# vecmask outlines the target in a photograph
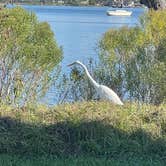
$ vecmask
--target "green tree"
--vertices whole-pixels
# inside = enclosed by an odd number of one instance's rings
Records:
[[[152,8],[156,10],[161,9],[165,9],[166,7],[166,1],[164,0],[140,0],[140,3],[143,4],[149,8]]]
[[[36,16],[33,14],[28,12],[21,8],[15,8],[11,9],[5,9],[0,12],[0,100],[4,102],[13,103],[25,104],[31,100],[35,100],[44,95],[47,90],[55,78],[55,75],[51,75],[51,74],[62,58],[62,51],[57,45],[55,41],[53,32],[52,32],[48,23],[44,22],[38,22]]]
[[[113,83],[115,79],[116,84],[119,84],[120,89],[123,89],[123,95],[127,94],[131,99],[135,99],[144,102],[158,104],[164,101],[166,97],[166,86],[165,82],[166,74],[166,59],[164,58],[166,53],[166,47],[165,43],[166,39],[166,11],[159,11],[155,12],[151,11],[142,17],[139,27],[131,27],[133,28],[124,27],[115,30],[113,29],[108,31],[104,36],[100,43],[100,56],[102,60],[105,64],[108,64],[111,69],[111,76]]]

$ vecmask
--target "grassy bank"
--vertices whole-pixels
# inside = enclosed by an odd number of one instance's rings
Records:
[[[138,163],[146,165],[163,165],[166,161],[166,105],[162,105],[157,107],[144,105],[138,106],[135,104],[127,104],[123,107],[116,106],[105,102],[91,102],[87,103],[80,103],[63,105],[52,108],[47,108],[43,106],[15,109],[5,106],[0,105],[0,163],[5,162],[4,166],[11,165],[7,163],[11,161],[20,163],[32,162],[30,165],[43,161],[43,165],[50,165],[57,162],[61,163],[66,162],[73,166],[77,161],[88,166],[88,162],[99,162],[99,165],[106,161],[106,163],[113,162],[114,165],[133,165],[133,163]],[[27,159],[27,156],[31,158],[33,159]],[[50,158],[51,155],[54,158]],[[49,161],[51,164],[47,164]]]
[[[5,155],[1,155],[0,158],[0,165],[3,166],[46,166],[165,166],[165,162],[156,159],[150,158],[135,158],[137,157],[122,159],[124,158],[114,159],[101,158],[87,157],[83,157],[75,158],[77,157],[61,158],[49,157],[31,158],[27,158],[19,156],[13,156]]]

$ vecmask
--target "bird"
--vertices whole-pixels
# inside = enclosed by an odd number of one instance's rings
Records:
[[[85,72],[91,83],[94,87],[100,98],[101,99],[110,101],[115,104],[118,105],[124,105],[120,98],[119,97],[113,90],[108,87],[104,85],[98,84],[92,77],[89,72],[87,68],[84,64],[77,60],[77,61],[74,62],[68,65],[69,66],[71,66],[77,64],[81,65],[85,71]]]

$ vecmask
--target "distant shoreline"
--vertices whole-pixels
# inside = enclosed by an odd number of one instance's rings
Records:
[[[51,3],[44,3],[46,4],[35,2],[37,3],[29,3],[21,2],[23,3],[20,2],[18,3],[13,3],[16,5],[34,5],[49,6],[68,6],[83,7],[112,7],[114,6],[106,5],[98,5],[100,4],[92,5],[86,5],[78,4],[80,5],[74,4],[65,4]],[[0,7],[4,7],[6,5],[10,4],[13,5],[10,3],[4,3],[0,2]],[[130,8],[143,7],[141,5],[139,6],[132,6],[134,7],[125,6],[122,8],[127,8],[125,7]],[[118,6],[115,8],[120,8]]]
[[[78,4],[80,5],[68,4],[64,4],[50,3],[44,3],[46,4],[40,3],[24,3],[26,2],[20,3],[21,2],[17,3],[13,3],[16,5],[34,5],[49,6],[49,5],[56,6],[79,6],[77,7],[82,6],[89,7],[87,6],[92,7],[94,6],[95,7],[101,7],[105,5],[82,5]],[[10,3],[4,3],[0,2],[0,6],[2,6],[10,4],[13,5]]]

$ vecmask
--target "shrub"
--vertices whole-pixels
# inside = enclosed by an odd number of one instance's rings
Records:
[[[62,59],[62,51],[57,45],[54,39],[54,35],[49,26],[47,22],[38,22],[36,16],[33,14],[28,12],[21,8],[16,8],[8,9],[4,9],[0,11],[0,101],[5,102],[9,104],[14,103],[23,105],[30,101],[35,100],[45,94],[50,85],[56,78],[56,73],[54,76],[50,74],[55,68]]]
[[[142,102],[157,104],[161,103],[165,101],[166,87],[165,81],[166,75],[165,68],[166,70],[166,59],[164,58],[166,53],[166,45],[164,44],[166,39],[166,11],[161,11],[153,12],[155,11],[150,11],[141,18],[140,22],[140,26],[133,27],[131,28],[127,27],[123,27],[119,29],[112,29],[105,33],[105,34],[100,42],[100,57],[103,63],[108,64],[112,72],[111,74],[112,80],[118,80],[120,87],[120,89],[124,89],[123,93],[129,98],[133,100],[138,100]]]

